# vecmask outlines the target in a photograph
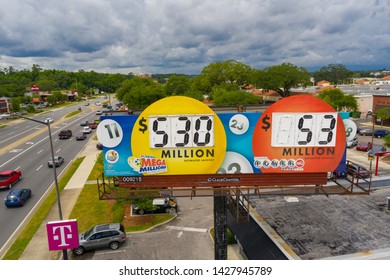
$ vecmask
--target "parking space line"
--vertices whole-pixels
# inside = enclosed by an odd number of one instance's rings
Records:
[[[187,227],[171,226],[167,226],[167,228],[177,230],[187,231],[198,232],[207,232],[208,230],[209,229],[201,228],[197,228]]]

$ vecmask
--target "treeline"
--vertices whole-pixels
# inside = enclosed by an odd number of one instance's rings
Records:
[[[323,67],[318,71],[311,73],[302,67],[298,67],[290,63],[285,63],[260,69],[253,68],[240,62],[231,60],[209,64],[203,69],[199,75],[169,74],[153,74],[150,79],[136,77],[133,73],[125,74],[111,74],[80,70],[76,72],[69,72],[62,70],[44,70],[38,65],[33,65],[32,70],[17,70],[11,67],[0,70],[0,96],[13,97],[22,97],[26,90],[34,84],[38,85],[41,91],[47,91],[58,94],[61,90],[77,90],[80,96],[93,94],[96,89],[100,92],[116,93],[118,99],[127,105],[129,109],[144,109],[150,104],[166,96],[179,95],[189,96],[201,100],[206,97],[216,105],[257,104],[261,98],[242,90],[246,85],[251,84],[266,91],[273,90],[279,93],[282,97],[289,96],[292,88],[311,86],[314,81],[326,80],[334,84],[349,83],[352,77],[366,77],[371,74],[367,72],[352,72],[343,65],[339,64],[330,64]]]

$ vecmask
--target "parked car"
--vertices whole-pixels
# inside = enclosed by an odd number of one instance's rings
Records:
[[[360,129],[359,134],[360,135],[367,136],[371,136],[373,133],[372,129],[368,128],[363,128],[365,129]]]
[[[9,193],[4,200],[5,202],[6,207],[12,207],[19,206],[23,206],[26,201],[31,197],[31,190],[27,188],[22,188],[24,189],[12,189]]]
[[[81,121],[80,126],[88,126],[88,122],[89,123],[87,120],[82,122]]]
[[[83,134],[87,134],[91,133],[92,129],[91,128],[87,126],[86,128],[85,126],[81,132],[85,133]]]
[[[356,150],[361,151],[367,151],[372,148],[370,147],[372,146],[371,142],[361,142],[357,144],[356,149]]]
[[[346,170],[347,174],[348,174],[355,177],[359,177],[366,178],[370,177],[370,171],[362,166],[352,163],[348,163],[346,167]]]
[[[175,213],[177,210],[177,201],[175,197],[164,197],[162,198],[157,198],[153,199],[153,203],[154,209],[149,211],[142,209],[136,205],[132,205],[132,208],[133,214],[137,214],[141,215],[146,214],[167,213]]]
[[[11,189],[14,184],[15,184],[22,179],[22,174],[20,170],[5,170],[0,172],[0,189],[4,188],[8,188]]]
[[[123,225],[119,223],[112,223],[108,224],[96,225],[89,230],[83,233],[79,234],[79,247],[72,250],[75,255],[81,255],[87,250],[92,250],[102,248],[110,248],[114,250],[118,249],[121,243],[125,242],[126,238],[126,234],[125,229]]]
[[[102,115],[103,111],[101,110],[97,110],[96,113],[96,115]]]
[[[59,139],[67,139],[71,137],[72,137],[72,131],[70,130],[64,130],[60,132],[58,136],[59,136]]]
[[[47,118],[43,121],[46,123],[53,123],[54,119],[53,121],[53,118],[49,118],[51,117]]]
[[[374,137],[381,138],[386,136],[390,134],[390,131],[385,129],[378,129],[374,131]]]
[[[57,168],[58,167],[64,163],[64,158],[60,156],[55,156],[54,159],[54,164]],[[47,163],[48,167],[53,167],[53,162],[52,158],[50,158]]]
[[[88,137],[82,132],[78,133],[77,133],[75,138],[77,139],[75,140],[84,140]]]
[[[356,136],[352,139],[353,140],[347,141],[347,145],[346,146],[347,148],[351,148],[355,147],[358,143],[358,140]]]

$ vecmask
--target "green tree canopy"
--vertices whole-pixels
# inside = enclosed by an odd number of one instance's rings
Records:
[[[320,68],[320,70],[313,73],[313,78],[314,76],[315,81],[320,82],[318,81],[325,80],[331,82],[331,83],[336,85],[338,84],[347,83],[348,81],[352,76],[352,71],[348,70],[344,65],[340,64],[330,64],[328,65]]]
[[[346,94],[339,89],[335,88],[333,89],[328,89],[319,94],[318,97],[322,99],[332,106],[336,111],[348,111],[357,112],[358,110],[358,106],[357,101],[353,95]]]
[[[213,96],[213,101],[214,105],[218,106],[229,105],[241,105],[258,104],[261,99],[261,97],[259,97],[247,92],[239,90],[234,91],[228,90],[222,87],[215,87],[212,94]]]
[[[282,97],[286,97],[291,95],[291,88],[306,85],[310,83],[310,74],[306,69],[302,67],[298,67],[292,64],[288,63],[284,63],[280,65],[267,67],[263,71],[257,70],[253,72],[252,81],[256,86],[265,90],[273,90],[279,93]]]
[[[381,119],[381,126],[383,126],[383,121],[389,119],[390,117],[389,109],[386,107],[384,107],[375,111],[376,117]]]

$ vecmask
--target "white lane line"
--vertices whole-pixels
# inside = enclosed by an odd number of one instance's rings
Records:
[[[44,166],[42,165],[40,166],[35,170],[38,171]]]
[[[12,136],[2,141],[0,141],[0,145],[1,144],[4,142],[9,141],[9,140],[17,137],[23,134],[27,134],[25,133],[35,128],[31,128],[29,129],[23,131],[23,132],[16,134],[15,135],[12,131],[10,134],[11,136],[12,134]]]
[[[171,226],[167,226],[167,228],[177,230],[185,231],[200,232],[206,232],[209,230],[204,228],[199,228],[185,227]]]
[[[57,154],[60,150],[61,152],[61,148],[57,150],[56,152]]]
[[[36,153],[39,154],[44,150],[41,150]]]

